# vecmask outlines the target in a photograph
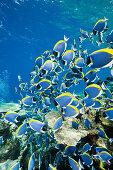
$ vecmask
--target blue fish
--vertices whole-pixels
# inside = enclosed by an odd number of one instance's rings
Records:
[[[56,69],[55,67],[55,72],[60,73],[64,70],[63,69],[60,65],[57,65]]]
[[[84,29],[80,29],[81,38],[80,36],[79,39],[80,43],[81,42],[86,39],[89,38],[90,40],[90,36],[88,32],[83,30]]]
[[[34,105],[34,103],[35,105],[37,101],[35,97],[33,96],[28,96],[24,98],[23,98],[21,102],[19,103],[26,107],[30,107]]]
[[[53,53],[55,56],[56,57],[60,57],[66,49],[67,47],[67,43],[65,42],[67,42],[69,38],[68,39],[65,35],[64,38],[64,40],[61,40],[56,43],[53,49]]]
[[[67,145],[63,144],[57,143],[56,146],[56,148],[60,150],[61,152],[64,151],[64,150],[66,146]]]
[[[109,159],[110,160],[113,158],[110,153],[106,152],[107,151],[103,151],[99,153],[99,155],[103,160],[104,161],[110,163]]]
[[[32,80],[30,82],[31,85],[37,85],[37,84],[41,79],[39,75],[35,75],[37,76],[34,76]]]
[[[100,152],[104,151],[108,152],[109,151],[105,148],[101,146],[97,146],[99,147],[95,147],[96,153],[100,153]]]
[[[21,83],[20,85],[19,83],[19,88],[21,91],[26,90],[27,86],[27,83]]]
[[[40,69],[40,71],[44,72],[45,70],[45,74],[46,74],[54,69],[54,62],[50,60],[47,60],[42,66]]]
[[[110,34],[107,36],[106,40],[107,44],[113,44],[113,29]]]
[[[80,71],[79,72],[79,73],[74,74],[74,78],[75,77],[79,79],[84,79],[84,73]]]
[[[87,117],[86,115],[86,118],[84,120],[84,125],[87,129],[91,129],[91,123]]]
[[[80,123],[79,121],[75,120],[73,120],[72,123],[72,128],[77,129],[78,129],[78,127]]]
[[[73,80],[67,80],[65,83],[67,89],[73,85],[73,83],[74,85]]]
[[[61,152],[57,152],[55,159],[55,164],[58,166],[61,160],[62,154]]]
[[[8,170],[19,170],[20,168],[20,162],[19,162],[15,164]]]
[[[48,50],[47,50],[41,55],[45,58],[46,58],[50,55],[50,51]]]
[[[51,81],[46,79],[43,79],[39,81],[37,85],[37,90],[45,91],[46,90],[51,87]]]
[[[73,170],[79,170],[80,169],[79,165],[73,158],[69,157],[68,156],[68,160],[70,165],[72,169]]]
[[[113,60],[112,62],[113,54],[113,49],[108,49],[110,48],[106,49],[101,49],[94,52],[89,55],[87,59],[87,64],[89,67],[96,68],[100,68],[98,69],[106,67],[111,67],[112,65]]]
[[[75,67],[80,68],[84,67],[84,65],[85,63],[83,58],[81,57],[80,57],[76,59],[74,63]]]
[[[61,127],[63,123],[62,124],[63,118],[61,117],[59,117],[54,123],[53,127],[52,125],[52,130],[58,130],[60,127],[61,129]]]
[[[74,117],[78,116],[79,112],[79,111],[75,106],[71,105],[67,105],[65,110],[65,114],[63,114],[67,117],[71,117],[74,116]]]
[[[99,109],[103,107],[104,106],[102,102],[98,99],[94,99],[94,105],[92,107],[96,109]]]
[[[33,71],[29,74],[31,78],[32,77],[35,77],[37,73],[35,72],[37,71]]]
[[[69,80],[73,78],[74,76],[75,75],[71,72],[67,72],[64,77],[64,80]]]
[[[106,115],[107,116],[106,119],[113,120],[113,108],[110,108],[104,111],[104,112]]]
[[[87,82],[94,82],[96,80],[97,76],[97,74],[98,70],[93,70],[95,69],[89,71],[85,74],[84,79],[84,81]]]
[[[105,97],[111,99],[112,99],[112,95],[111,91],[107,88],[104,82],[102,83],[102,87],[105,92]]]
[[[2,146],[4,142],[4,137],[2,136],[0,136],[0,146]]]
[[[99,85],[95,84],[92,84],[90,85],[85,88],[85,92],[88,94],[89,98],[93,98],[92,99],[99,97],[102,93],[102,89]]]
[[[3,117],[8,121],[12,123],[16,123],[17,121],[17,119],[20,115],[17,113],[13,111],[8,111]]]
[[[72,102],[69,104],[74,106],[77,107],[78,107],[79,103],[79,100],[75,98],[74,98]]]
[[[107,29],[107,21],[106,23],[107,19],[106,18],[104,19],[100,19],[95,25],[93,29],[93,34],[96,35],[98,33],[106,31],[104,30]]]
[[[38,68],[42,68],[40,67],[42,66],[44,61],[43,58],[44,57],[38,57],[35,61],[35,66],[38,66]]]
[[[62,59],[61,61],[63,65],[69,65],[71,63],[75,56],[75,52],[72,50],[68,50],[63,54]]]
[[[41,133],[45,130],[46,131],[45,123],[43,123],[37,120],[33,119],[32,119],[28,122],[31,128],[32,129],[38,133]]]
[[[35,164],[35,153],[33,153],[30,158],[29,161],[28,166],[28,170],[32,170],[34,168]]]
[[[36,86],[34,85],[30,87],[29,90],[30,93],[35,93],[36,89]]]
[[[45,97],[45,104],[46,106],[50,106],[51,102],[49,97]]]
[[[66,107],[71,101],[73,97],[74,96],[70,93],[64,93],[60,95],[55,98],[55,103],[56,107],[58,105],[60,105],[61,109],[62,107]]]
[[[103,138],[109,139],[107,135],[104,130],[105,129],[99,128],[98,127],[99,132],[98,135]]]
[[[94,104],[94,100],[93,99],[86,96],[83,100],[84,106],[87,107],[92,107]]]
[[[78,67],[72,66],[70,67],[73,73],[79,73],[80,71],[80,69]]]
[[[91,147],[89,143],[86,143],[83,147],[83,148],[82,152],[85,153],[89,151],[90,149],[91,151]]]
[[[65,83],[62,83],[60,87],[60,91],[63,92],[65,92],[67,88]]]
[[[54,76],[52,79],[52,83],[53,85],[57,85],[58,83],[58,76]]]
[[[19,137],[26,133],[27,129],[27,123],[22,123],[24,124],[21,124],[18,128],[16,132],[16,135],[14,136]]]
[[[83,153],[81,156],[82,159],[85,165],[89,166],[93,164],[93,160],[91,156],[87,153]]]
[[[76,146],[66,146],[66,147],[63,153],[63,156],[73,156],[77,148]]]

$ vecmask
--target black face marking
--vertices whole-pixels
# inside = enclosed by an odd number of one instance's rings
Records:
[[[47,131],[47,126],[45,124],[42,129],[43,131]]]
[[[93,30],[93,34],[96,35],[97,33],[97,31]]]
[[[18,116],[17,119],[17,121],[20,121],[20,116]]]
[[[36,102],[37,100],[34,96],[33,98],[33,102]]]
[[[63,60],[61,60],[61,61],[64,66],[66,62]]]
[[[84,94],[86,98],[87,94],[84,90]]]
[[[58,57],[58,52],[54,51],[53,52],[53,53],[56,59],[57,55]]]
[[[38,89],[42,88],[41,87],[38,83],[37,88]]]
[[[43,75],[46,74],[46,70],[41,69],[43,70],[42,71]]]
[[[54,99],[54,105],[57,106],[58,104]]]
[[[87,58],[87,62],[86,65],[89,65],[91,62],[89,55]]]
[[[85,77],[84,76],[84,80],[86,83],[88,79]]]

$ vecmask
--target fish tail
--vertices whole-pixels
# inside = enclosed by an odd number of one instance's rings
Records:
[[[64,34],[64,41],[68,42],[67,41],[70,39],[68,38],[67,38]]]

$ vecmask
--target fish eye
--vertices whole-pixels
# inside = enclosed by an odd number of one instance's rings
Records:
[[[47,126],[45,124],[42,129],[43,131],[47,131]]]
[[[38,89],[42,88],[41,87],[38,83],[37,88]]]
[[[42,69],[42,73],[45,74],[46,72],[47,71]]]
[[[36,102],[38,100],[34,97],[33,96],[33,101]]]
[[[58,104],[54,99],[54,105],[57,106]]]
[[[66,62],[63,60],[61,60],[61,61],[64,66]]]
[[[87,63],[85,64],[89,65],[91,62],[89,55],[87,58]]]
[[[53,53],[56,59],[57,55],[58,57],[58,52],[54,51],[53,52]]]
[[[29,123],[27,123],[27,127],[29,127]]]
[[[93,30],[93,34],[96,35],[97,31]]]
[[[18,116],[17,119],[17,121],[20,121],[20,116]]]
[[[84,90],[84,94],[86,98],[87,94]]]
[[[40,72],[39,77],[42,77],[42,74]]]

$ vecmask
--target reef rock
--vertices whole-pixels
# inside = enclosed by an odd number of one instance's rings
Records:
[[[72,120],[76,118],[72,118],[72,117],[70,118],[65,118],[65,121],[63,121],[63,124],[61,128],[54,132],[54,134],[55,138],[58,143],[62,143],[63,144],[76,146],[76,145],[80,139],[86,137],[88,135],[93,135],[98,134],[99,131],[93,128],[94,129],[88,130],[86,129],[82,126],[80,126],[77,130],[72,128]],[[58,112],[52,111],[53,112],[49,112],[46,116],[46,121],[48,121],[48,125],[51,127],[52,127],[56,119],[61,116]]]
[[[0,136],[3,136],[4,138],[4,142],[2,146],[0,148],[0,168],[1,168],[0,170],[7,170],[11,168],[11,166],[12,166],[21,159],[22,155],[27,144],[27,135],[24,135],[20,138],[16,138],[14,137],[17,129],[18,128],[17,124],[12,124],[2,119],[0,119]]]

